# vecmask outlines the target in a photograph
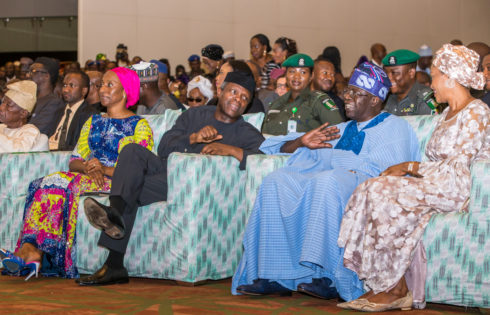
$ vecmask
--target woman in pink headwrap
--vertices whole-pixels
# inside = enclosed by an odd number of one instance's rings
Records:
[[[82,129],[79,140],[70,158],[69,171],[58,172],[35,180],[30,184],[26,201],[23,222],[15,253],[0,249],[0,257],[5,268],[4,273],[15,275],[37,275],[43,261],[42,274],[71,278],[78,277],[78,272],[73,260],[76,248],[76,230],[79,196],[88,192],[110,192],[111,179],[118,156],[123,147],[129,143],[137,143],[151,150],[153,146],[153,134],[148,122],[127,109],[139,100],[140,80],[134,71],[124,68],[114,68],[104,74],[99,92],[101,102],[107,109],[107,113],[102,115],[94,115],[87,120]]]
[[[356,300],[340,304],[339,307],[367,311],[382,311],[392,309],[409,309],[413,306],[424,307],[424,297],[426,264],[424,259],[425,251],[421,241],[425,228],[433,214],[454,211],[466,211],[470,193],[470,166],[474,160],[490,158],[490,109],[480,100],[473,98],[469,92],[469,88],[482,89],[484,85],[483,73],[478,73],[479,54],[465,47],[446,44],[436,54],[430,70],[433,78],[431,87],[438,102],[450,105],[437,118],[437,123],[426,149],[427,162],[408,162],[393,166],[384,171],[379,177],[368,180],[359,186],[351,197],[346,207],[339,234],[338,245],[345,248],[344,257],[344,265],[357,273],[359,277],[371,290]]]

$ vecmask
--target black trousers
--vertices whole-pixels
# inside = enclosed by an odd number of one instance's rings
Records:
[[[129,241],[136,216],[138,207],[165,200],[167,196],[167,159],[163,159],[138,144],[128,144],[121,150],[118,160],[112,179],[111,196],[120,196],[126,203],[126,207],[123,212],[123,217],[125,224],[125,235],[123,239],[117,240],[111,238],[102,232],[98,245],[121,253],[125,253]]]

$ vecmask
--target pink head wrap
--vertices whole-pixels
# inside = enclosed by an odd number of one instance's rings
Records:
[[[436,53],[433,62],[433,66],[439,69],[439,70],[450,78],[455,80],[462,85],[466,87],[470,87],[479,90],[483,89],[485,82],[484,76],[482,72],[477,72],[480,60],[480,56],[474,51],[462,45],[458,45],[444,44]]]
[[[127,96],[126,107],[128,108],[134,105],[138,102],[139,98],[140,88],[140,81],[138,76],[135,71],[122,67],[118,67],[110,70],[114,72],[118,77],[125,91]]]

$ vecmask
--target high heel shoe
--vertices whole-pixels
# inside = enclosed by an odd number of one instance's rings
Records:
[[[36,278],[38,278],[38,274],[40,269],[40,262],[38,261],[31,261],[33,262],[28,262],[25,266],[25,270],[31,271],[30,272],[25,279],[25,281],[28,281],[31,277],[35,275]]]
[[[26,267],[26,265],[25,261],[21,258],[17,256],[13,255],[2,260],[2,263],[5,269],[7,269],[9,273],[15,274],[18,273]]]

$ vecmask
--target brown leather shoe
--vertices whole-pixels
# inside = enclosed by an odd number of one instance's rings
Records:
[[[127,272],[126,268],[116,269],[110,269],[105,263],[98,271],[91,275],[77,279],[75,282],[82,286],[97,286],[117,284],[123,284],[129,282],[128,272]]]

